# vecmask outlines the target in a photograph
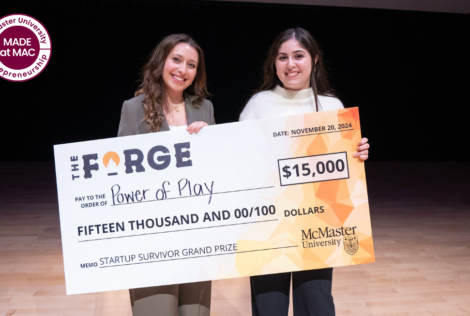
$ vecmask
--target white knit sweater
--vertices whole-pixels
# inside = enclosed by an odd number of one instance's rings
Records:
[[[315,100],[313,92],[311,88],[302,90],[287,90],[277,85],[273,90],[265,91],[258,93],[251,98],[240,115],[240,121],[268,118],[315,112]],[[318,96],[319,104],[319,111],[325,111],[339,109],[345,108],[344,107],[340,100],[334,97],[320,96]]]

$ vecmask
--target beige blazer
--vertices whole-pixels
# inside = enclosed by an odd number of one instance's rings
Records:
[[[144,110],[142,104],[144,97],[143,93],[131,99],[124,102],[121,111],[121,118],[118,131],[118,136],[127,136],[141,134],[149,132],[149,125],[143,120],[145,116]],[[209,125],[215,125],[214,110],[211,101],[204,99],[202,103],[197,107],[193,105],[194,96],[185,97],[185,107],[188,126],[195,121],[201,121],[205,122]],[[169,127],[165,117],[164,116],[162,127],[159,131],[169,131]]]

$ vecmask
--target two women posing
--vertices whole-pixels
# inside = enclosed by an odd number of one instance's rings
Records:
[[[187,35],[175,34],[167,37],[160,42],[151,54],[148,62],[143,69],[141,84],[134,98],[124,102],[118,136],[123,136],[180,129],[186,129],[190,134],[197,133],[205,126],[215,124],[213,107],[211,102],[207,100],[206,77],[203,52],[197,43]],[[264,68],[264,80],[261,86],[248,102],[240,116],[240,121],[290,115],[343,108],[341,101],[336,98],[329,86],[320,48],[309,32],[301,28],[294,28],[281,33],[271,47]],[[332,284],[332,268],[250,277],[253,316],[287,316],[288,310],[291,274],[293,283],[294,315],[335,316],[333,298],[331,294]],[[138,316],[162,315],[167,316],[210,316],[211,281],[145,288],[131,289],[130,293],[133,315]],[[355,157],[363,161],[367,159],[369,145],[364,137],[358,145]]]

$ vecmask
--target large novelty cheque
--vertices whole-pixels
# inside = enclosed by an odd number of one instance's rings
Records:
[[[374,254],[364,164],[352,156],[361,137],[358,107],[339,110],[204,127],[198,134],[191,135],[186,131],[162,132],[54,146],[67,295],[73,294],[154,286],[360,264],[374,262]]]

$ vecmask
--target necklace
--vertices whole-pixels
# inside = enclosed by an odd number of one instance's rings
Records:
[[[175,112],[179,112],[178,113],[180,112],[179,106],[180,108],[180,104],[179,104],[175,106],[171,105],[169,105],[171,109]]]

